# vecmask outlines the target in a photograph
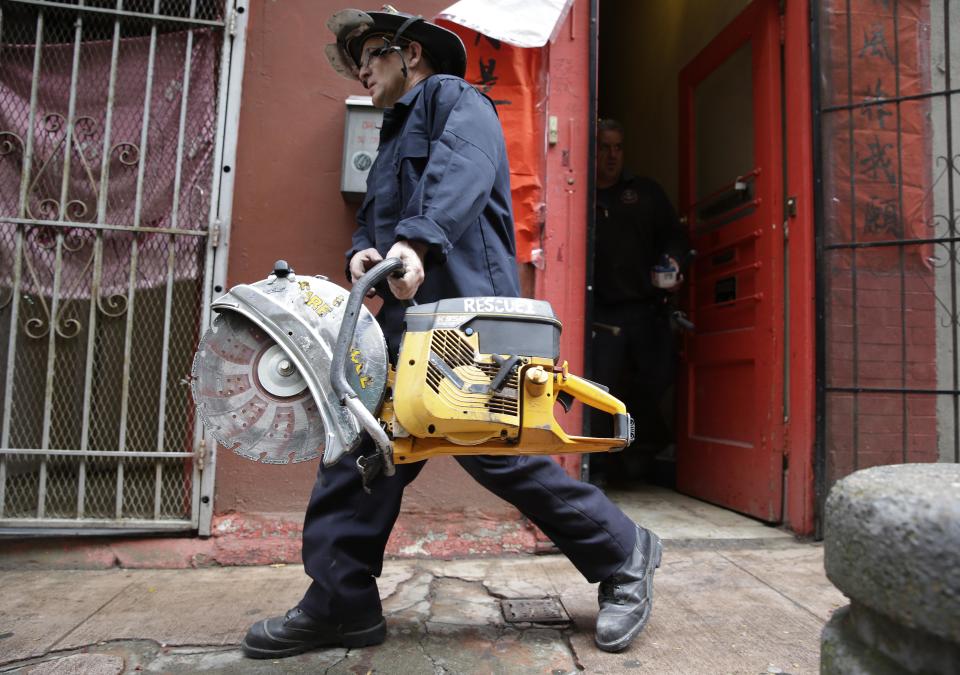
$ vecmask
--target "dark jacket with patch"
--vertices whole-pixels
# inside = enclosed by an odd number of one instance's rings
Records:
[[[615,185],[597,191],[594,278],[595,302],[603,307],[632,302],[649,302],[657,299],[661,292],[652,285],[650,271],[666,253],[683,265],[688,247],[687,239],[667,195],[656,181],[623,171],[620,179]]]
[[[367,194],[359,210],[356,229],[347,262],[356,252],[373,247],[384,256],[396,241],[402,239],[425,242],[430,247],[425,257],[425,279],[415,298],[422,303],[453,297],[484,296],[519,296],[519,284],[516,267],[508,162],[502,129],[492,102],[464,80],[450,75],[432,75],[404,95],[392,108],[385,111],[377,156],[367,179]],[[382,292],[384,304],[378,316],[394,354],[402,328],[404,306],[387,289]]]

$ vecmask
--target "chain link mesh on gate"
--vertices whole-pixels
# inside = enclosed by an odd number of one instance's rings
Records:
[[[224,24],[224,0],[4,0],[0,5],[0,459],[0,526],[196,526],[195,421],[186,379],[201,325],[210,220]]]

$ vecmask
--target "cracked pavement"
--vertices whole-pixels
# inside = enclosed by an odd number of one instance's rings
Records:
[[[742,545],[667,546],[656,579],[656,599],[650,624],[629,649],[619,654],[603,654],[593,645],[597,593],[562,555],[522,556],[464,560],[405,559],[387,561],[379,582],[389,633],[384,645],[362,649],[326,649],[275,662],[244,659],[238,646],[249,625],[260,618],[280,614],[297,602],[307,582],[300,566],[234,567],[175,570],[42,570],[0,571],[0,672],[40,674],[69,673],[420,673],[811,673],[818,672],[820,630],[832,611],[847,601],[824,577],[821,546],[780,539]],[[510,624],[502,617],[501,598],[558,598],[572,621],[566,624]]]

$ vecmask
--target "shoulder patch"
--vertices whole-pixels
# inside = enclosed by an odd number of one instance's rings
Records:
[[[634,204],[639,200],[639,196],[636,190],[632,188],[627,188],[622,191],[620,195],[620,199],[621,203],[626,204]]]

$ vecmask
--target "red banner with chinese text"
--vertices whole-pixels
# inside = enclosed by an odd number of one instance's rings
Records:
[[[948,280],[954,254],[943,240],[951,236],[953,220],[945,191],[954,162],[943,137],[950,122],[944,111],[944,89],[943,46],[934,39],[945,32],[943,17],[935,20],[930,0],[820,0],[821,100],[824,273],[826,418],[826,485],[858,469],[885,464],[938,461],[938,396],[931,394],[908,394],[899,391],[933,392],[942,386],[938,374],[945,364],[938,356],[938,339],[942,340],[948,306],[938,300],[937,291]]]
[[[543,50],[519,48],[488,37],[460,25],[444,22],[444,26],[461,36],[467,51],[467,69],[465,79],[490,98],[495,104],[504,132],[510,166],[512,202],[517,244],[517,261],[521,263],[531,262],[533,250],[540,247],[542,221],[544,142],[541,73]]]
[[[930,100],[924,99],[886,103],[882,101],[921,94],[930,91],[929,52],[930,0],[842,0],[824,2],[823,107],[842,106],[849,108],[841,114],[832,113],[825,118],[824,141],[829,144],[824,165],[825,183],[836,189],[826,207],[828,238],[832,244],[931,237],[931,147],[932,133]],[[892,249],[874,259],[896,259],[899,253]],[[923,259],[931,254],[929,246],[915,248]],[[913,263],[929,266],[914,257]]]

